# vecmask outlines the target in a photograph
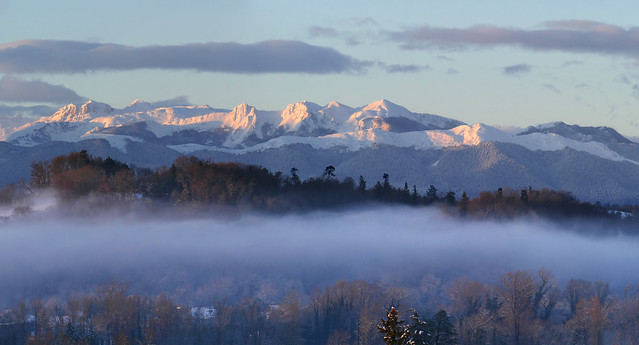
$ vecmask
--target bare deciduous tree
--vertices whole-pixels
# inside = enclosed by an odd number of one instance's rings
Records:
[[[509,325],[515,345],[521,345],[521,340],[522,331],[526,324],[525,324],[532,316],[532,311],[531,300],[535,291],[535,285],[530,273],[526,271],[519,271],[506,273],[500,277],[500,285],[498,289],[499,296],[503,302],[502,311]]]

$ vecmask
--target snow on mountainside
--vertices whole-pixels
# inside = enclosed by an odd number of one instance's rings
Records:
[[[482,124],[476,124],[471,126],[463,125],[447,130],[437,130],[417,131],[398,133],[388,132],[378,128],[313,137],[281,136],[253,146],[241,149],[213,149],[217,151],[239,154],[263,151],[296,144],[304,144],[319,150],[337,148],[342,148],[352,152],[367,148],[372,148],[379,144],[402,148],[412,148],[420,150],[439,149],[450,147],[475,146],[491,142],[510,143],[518,145],[532,151],[557,151],[569,148],[613,161],[625,161],[639,165],[639,162],[625,157],[598,142],[582,142],[555,135],[548,135],[536,133],[523,136],[518,136],[506,133],[493,127]],[[184,154],[212,149],[204,145],[190,143],[182,145],[173,145],[168,147]]]
[[[233,110],[213,109],[207,105],[195,106],[154,107],[147,102],[136,100],[123,109],[115,109],[106,104],[92,101],[82,104],[70,104],[61,108],[52,115],[5,133],[6,141],[19,146],[32,146],[49,142],[77,142],[88,139],[104,139],[124,153],[130,143],[153,143],[186,154],[203,150],[242,154],[297,144],[306,144],[316,149],[341,148],[351,151],[382,145],[426,150],[465,146],[475,146],[488,142],[516,144],[532,151],[556,151],[569,148],[614,161],[625,161],[638,164],[626,150],[613,149],[610,145],[632,143],[611,128],[570,126],[560,122],[534,127],[515,133],[482,124],[468,125],[460,121],[432,114],[413,113],[404,107],[383,99],[358,108],[352,108],[333,101],[325,106],[306,101],[289,105],[282,111],[263,111],[247,104],[238,105]]]
[[[366,106],[352,114],[345,124],[342,131],[355,130],[365,130],[369,129],[380,128],[385,131],[400,133],[419,130],[446,129],[465,124],[463,122],[450,119],[435,115],[427,114],[419,114],[413,113],[403,107],[386,100],[382,99]]]
[[[122,109],[115,109],[106,104],[93,101],[65,106],[56,111],[48,110],[49,115],[25,124],[23,118],[0,117],[0,128],[7,142],[0,141],[0,185],[29,178],[32,163],[83,149],[94,155],[111,157],[141,167],[157,167],[170,164],[178,157],[185,154],[216,161],[233,161],[264,166],[272,171],[289,171],[294,165],[302,178],[314,176],[330,164],[336,167],[340,178],[362,176],[372,183],[388,172],[393,184],[408,182],[423,192],[432,184],[441,190],[465,191],[470,195],[500,187],[525,188],[529,186],[573,191],[581,200],[617,203],[639,203],[639,146],[608,127],[582,127],[558,122],[524,129],[502,128],[480,124],[469,124],[437,115],[416,113],[384,99],[355,109],[334,101],[324,106],[306,101],[290,104],[282,110],[264,111],[244,103],[232,109],[216,109],[206,105],[154,106],[138,99]]]
[[[322,107],[312,102],[303,101],[295,104],[288,105],[281,113],[281,120],[277,127],[269,134],[277,136],[280,132],[288,135],[305,136],[325,134],[335,126],[331,119],[322,112]]]
[[[115,110],[107,104],[93,101],[89,101],[79,107],[74,104],[70,104],[60,109],[50,117],[41,119],[41,121],[50,122],[80,122],[85,120],[89,120],[93,117],[107,116]]]
[[[555,122],[536,126],[532,126],[517,135],[526,135],[534,133],[555,134],[567,138],[579,141],[586,142],[595,141],[607,144],[608,143],[619,143],[628,144],[632,142],[611,128],[602,126],[598,127],[583,127],[576,125],[568,125],[562,122]]]

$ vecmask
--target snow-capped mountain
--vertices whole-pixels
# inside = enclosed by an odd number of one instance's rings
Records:
[[[382,100],[374,102],[353,113],[346,123],[345,129],[352,131],[360,131],[378,128],[385,131],[398,133],[438,129],[448,129],[465,124],[462,122],[435,115],[427,114],[419,114],[413,113],[403,107],[383,99]]]
[[[298,168],[302,177],[307,177],[329,165],[334,165],[345,176],[356,177],[360,175],[372,180],[377,179],[385,172],[398,179],[397,183],[407,182],[424,188],[435,183],[444,188],[461,188],[470,193],[505,186],[517,188],[531,186],[570,190],[586,200],[618,201],[639,200],[639,146],[608,127],[584,127],[558,122],[530,127],[514,132],[483,124],[467,124],[454,119],[431,114],[416,113],[383,99],[364,106],[354,108],[335,102],[323,106],[307,101],[290,104],[282,110],[270,111],[260,110],[247,104],[241,104],[232,109],[216,109],[207,105],[156,107],[137,99],[124,109],[115,109],[107,104],[92,101],[82,104],[70,104],[49,115],[18,127],[0,124],[7,142],[0,146],[0,171],[8,170],[4,183],[27,177],[31,161],[44,159],[73,150],[86,149],[93,154],[113,157],[135,165],[151,167],[170,164],[177,156],[186,154],[214,160],[235,161],[262,165],[272,170],[287,171],[294,166]],[[21,159],[22,165],[10,162]]]
[[[65,141],[74,142],[94,138],[103,138],[123,149],[121,145],[124,139],[133,141],[149,139],[149,132],[154,134],[156,141],[169,140],[187,129],[191,133],[199,133],[190,144],[208,145],[213,148],[236,149],[246,149],[280,137],[315,137],[330,141],[333,139],[324,136],[342,133],[351,137],[371,137],[364,133],[378,130],[391,133],[402,133],[431,130],[450,129],[464,123],[436,115],[415,113],[386,100],[381,100],[359,108],[353,108],[334,102],[324,106],[305,101],[288,105],[283,111],[263,111],[243,103],[230,110],[218,110],[205,106],[180,106],[164,108],[154,108],[147,102],[136,100],[124,109],[116,110],[106,104],[92,101],[80,105],[70,104],[60,109],[52,115],[25,125],[6,135],[6,141],[22,146],[31,146],[51,141]],[[138,127],[140,122],[146,122],[146,131],[142,137],[136,136],[135,131],[131,131],[131,126]],[[203,136],[209,139],[202,141]]]
[[[46,122],[81,122],[99,117],[106,117],[115,111],[110,105],[103,103],[93,101],[89,101],[79,106],[74,104],[70,104],[60,109],[55,113],[52,116],[43,118],[39,121]]]
[[[517,135],[526,135],[534,133],[555,134],[567,138],[579,141],[586,142],[596,141],[606,144],[620,143],[629,144],[631,141],[624,137],[613,129],[605,126],[595,127],[583,127],[576,125],[569,125],[562,122],[552,122],[554,123],[544,124],[537,126],[528,127],[527,130],[521,132]]]
[[[185,154],[202,150],[220,150],[243,153],[299,143],[310,145],[315,148],[343,147],[351,151],[380,144],[421,149],[432,149],[495,142],[518,144],[532,150],[559,150],[569,148],[614,160],[626,159],[605,145],[631,142],[610,128],[570,126],[560,122],[529,128],[515,135],[484,124],[468,125],[460,121],[436,115],[414,113],[403,107],[383,99],[358,108],[353,108],[333,102],[323,106],[307,101],[291,104],[281,111],[263,111],[247,104],[238,105],[232,110],[214,109],[206,105],[155,108],[147,102],[136,100],[124,109],[115,109],[107,104],[91,101],[81,105],[69,104],[48,117],[29,123],[6,134],[6,141],[21,146],[31,146],[54,141],[76,142],[89,139],[103,139],[124,152],[128,143],[149,141],[162,144]]]

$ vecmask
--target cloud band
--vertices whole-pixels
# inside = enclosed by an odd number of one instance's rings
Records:
[[[400,43],[405,49],[425,49],[433,46],[446,47],[483,46],[487,47],[496,46],[518,46],[533,50],[547,50],[625,55],[635,58],[639,56],[639,27],[624,28],[617,26],[591,21],[565,20],[544,23],[543,28],[538,30],[527,30],[489,26],[476,26],[464,29],[431,27],[427,26],[396,32],[389,33],[390,39]]]
[[[153,46],[137,47],[76,41],[40,40],[29,40],[9,43],[0,45],[0,72],[16,74],[31,73],[61,73],[65,74],[104,70],[167,69],[190,69],[200,71],[253,74],[258,73],[303,73],[320,74],[354,72],[362,71],[367,64],[343,54],[331,48],[314,46],[298,41],[285,41],[279,40],[265,41],[252,44],[226,43],[203,43],[167,46]]]
[[[76,92],[61,85],[53,85],[42,81],[34,80],[28,81],[9,76],[5,76],[0,81],[0,101],[11,102],[41,102],[57,104],[82,102],[87,99],[79,95]]]

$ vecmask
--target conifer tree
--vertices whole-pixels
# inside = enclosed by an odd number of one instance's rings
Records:
[[[448,191],[444,199],[448,204],[454,206],[456,203],[455,194],[456,193],[452,191]]]
[[[426,197],[430,202],[435,201],[438,199],[437,194],[437,188],[434,187],[434,185],[430,185],[426,195]]]
[[[462,194],[461,198],[458,205],[459,207],[460,213],[465,216],[468,210],[469,203],[469,199],[466,192],[464,191]]]
[[[294,167],[292,167],[290,171],[291,179],[294,185],[298,185],[302,182],[301,181],[297,173],[298,171],[298,169]]]
[[[365,192],[366,190],[367,184],[363,176],[361,175],[360,174],[359,179],[358,190],[361,192]]]
[[[334,170],[335,172],[335,167],[331,165],[330,165],[326,167],[324,172],[323,175],[326,179],[330,179],[334,177],[335,177]]]
[[[399,319],[397,310],[392,306],[391,309],[386,312],[387,316],[387,320],[381,319],[381,325],[377,326],[379,331],[383,334],[383,340],[386,344],[391,345],[401,345],[408,344],[409,334],[406,326],[401,325],[405,322]]]
[[[436,345],[452,345],[457,343],[457,335],[455,330],[445,310],[441,310],[436,313],[430,321],[430,332],[431,344]]]

